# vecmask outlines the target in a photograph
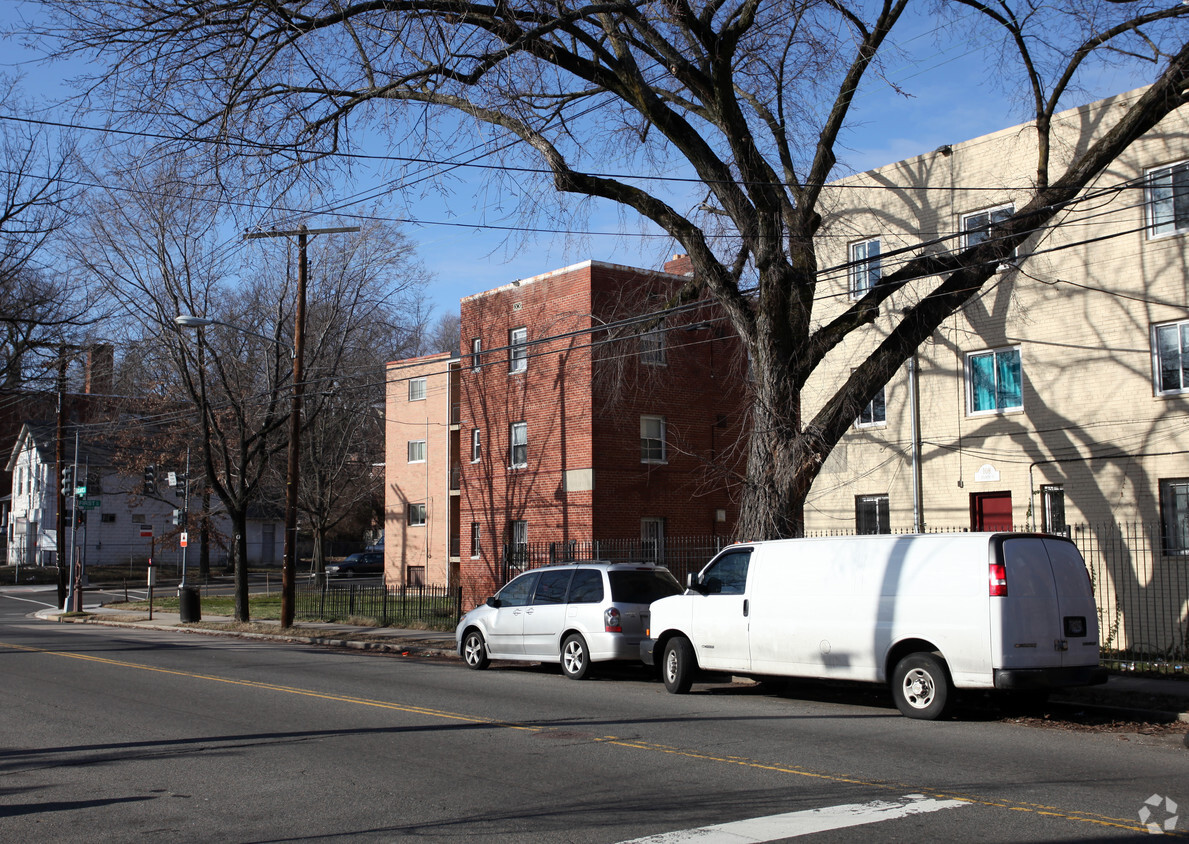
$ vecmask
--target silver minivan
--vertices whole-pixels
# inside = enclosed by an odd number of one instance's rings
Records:
[[[658,599],[682,593],[683,589],[667,569],[652,564],[587,562],[546,567],[526,572],[507,583],[497,594],[465,615],[455,630],[458,652],[470,669],[485,669],[492,659],[560,663],[565,674],[572,679],[585,679],[593,662],[639,659],[639,645],[649,625],[649,604]]]

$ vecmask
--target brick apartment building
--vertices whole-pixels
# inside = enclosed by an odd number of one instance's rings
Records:
[[[452,366],[449,354],[393,363],[389,370],[386,490],[386,579],[392,584],[422,576],[438,584],[444,576],[464,587],[464,602],[475,603],[497,588],[530,551],[551,545],[559,555],[590,542],[637,542],[642,556],[660,555],[667,537],[708,536],[731,537],[737,514],[731,479],[739,464],[747,360],[725,320],[707,303],[666,310],[672,294],[687,280],[688,260],[679,255],[660,272],[589,261],[526,279],[461,300],[461,357]]]

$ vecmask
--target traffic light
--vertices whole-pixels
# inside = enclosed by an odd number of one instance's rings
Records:
[[[177,484],[175,492],[177,497],[184,498],[187,496],[187,487],[188,479],[186,474],[181,473],[177,475]]]
[[[78,509],[75,511],[76,521],[76,526],[81,527],[86,525],[87,510],[83,509]]]
[[[183,511],[180,509],[173,509],[173,524],[179,526],[183,524]]]
[[[151,495],[156,493],[156,470],[155,465],[149,464],[144,471],[144,480],[143,493],[147,495]]]
[[[61,471],[61,493],[64,498],[69,498],[74,495],[73,482],[73,467],[69,466],[64,466]]]

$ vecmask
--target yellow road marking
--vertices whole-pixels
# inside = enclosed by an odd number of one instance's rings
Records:
[[[744,757],[707,754],[640,740],[621,739],[615,736],[592,736],[593,741],[625,748],[672,755],[687,759],[742,767],[844,784],[894,791],[917,791],[938,799],[953,799],[992,808],[998,808],[1137,832],[1147,832],[1147,828],[1136,820],[1123,819],[1038,804],[988,799],[964,793],[925,789],[913,784],[872,781],[815,771],[797,766],[766,763]],[[519,723],[436,709],[255,681],[230,678],[159,667],[85,654],[39,648],[0,642],[0,647],[33,653],[37,653],[162,674],[371,707],[475,724],[483,724],[532,733],[550,733],[560,728]],[[1185,832],[1174,830],[1164,834],[1176,837],[1189,837]]]

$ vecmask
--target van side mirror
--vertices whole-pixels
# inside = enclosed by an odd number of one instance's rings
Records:
[[[685,585],[686,589],[703,594],[705,591],[700,581],[699,573],[689,572],[686,576],[686,580]]]
[[[488,607],[495,608],[499,608],[501,603],[497,597],[493,596],[487,599],[485,603]]]

